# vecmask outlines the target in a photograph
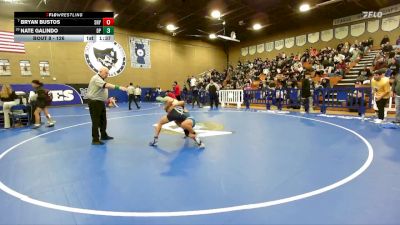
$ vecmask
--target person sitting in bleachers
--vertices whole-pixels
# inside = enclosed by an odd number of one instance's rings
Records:
[[[8,84],[4,84],[2,87],[0,94],[0,98],[1,102],[3,102],[4,123],[4,128],[7,129],[11,127],[10,122],[10,116],[11,108],[14,106],[18,104],[18,101],[17,103],[18,98],[17,96],[10,85]]]

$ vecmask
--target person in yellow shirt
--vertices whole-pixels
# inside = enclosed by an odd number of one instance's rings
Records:
[[[378,109],[378,119],[374,122],[378,123],[382,123],[384,119],[384,110],[389,98],[390,98],[390,85],[389,78],[385,77],[384,75],[384,71],[382,70],[376,70],[378,71],[374,71],[374,75],[372,80],[371,81],[371,85],[372,89]]]

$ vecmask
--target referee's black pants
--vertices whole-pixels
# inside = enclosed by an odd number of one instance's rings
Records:
[[[210,93],[209,95],[210,101],[210,106],[212,110],[213,108],[214,103],[215,105],[215,106],[218,110],[218,97],[217,93]]]
[[[100,131],[101,137],[106,138],[104,137],[108,137],[107,133],[106,132],[107,125],[106,110],[105,104],[103,101],[95,100],[89,100],[89,109],[92,122],[92,141],[99,141],[99,129]]]
[[[131,104],[133,100],[135,104],[138,109],[140,108],[137,102],[136,97],[135,95],[131,94],[129,94],[129,109],[131,109]]]

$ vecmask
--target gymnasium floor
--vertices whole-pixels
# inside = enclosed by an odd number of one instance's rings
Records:
[[[148,147],[153,135],[153,126],[163,113],[157,104],[145,104],[140,111],[127,111],[126,105],[108,111],[108,133],[116,138],[103,146],[90,146],[90,119],[84,106],[78,107],[54,108],[50,111],[58,122],[55,128],[42,128],[35,130],[20,128],[0,131],[0,224],[189,224],[396,224],[400,224],[400,129],[387,129],[371,122],[349,117],[328,117],[295,113],[282,113],[228,109],[219,111],[199,110],[191,112],[198,122],[198,130],[206,144],[206,150],[198,150],[192,141],[183,139],[183,135],[171,124],[161,136],[158,148]]]

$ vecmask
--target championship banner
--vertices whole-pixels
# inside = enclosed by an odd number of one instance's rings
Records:
[[[333,38],[333,29],[329,29],[327,30],[321,31],[321,40],[325,42],[331,41]]]
[[[301,36],[297,36],[296,39],[296,45],[298,46],[302,46],[306,44],[307,40],[307,36],[305,35],[299,35]]]
[[[274,42],[267,42],[269,43],[265,43],[265,48],[267,52],[271,52],[274,48]]]
[[[310,43],[314,43],[318,42],[320,37],[320,33],[319,32],[315,32],[313,33],[309,33],[307,39],[308,37],[308,42]]]
[[[335,38],[341,40],[339,39],[343,39],[347,37],[348,36],[349,28],[348,26],[345,26],[341,27],[335,28]]]
[[[151,68],[151,66],[150,39],[139,38],[135,37],[129,37],[130,50],[131,58],[131,66],[134,68]]]
[[[279,40],[275,41],[275,49],[277,50],[281,50],[284,46],[284,40],[282,39],[283,40]]]
[[[285,41],[285,47],[288,48],[292,48],[294,46],[295,38],[293,37],[289,38],[286,38]]]
[[[392,16],[394,17],[390,17],[384,18],[382,20],[382,31],[391,31],[399,27],[400,20],[400,16]]]
[[[261,44],[257,45],[257,52],[259,53],[263,53],[265,49],[265,45],[264,44]]]
[[[250,55],[254,55],[256,52],[256,45],[252,46],[250,46],[249,49],[249,53]]]
[[[357,37],[361,35],[365,32],[365,22],[360,23],[351,25],[350,30],[351,36],[356,37]]]
[[[248,47],[245,47],[241,49],[241,55],[244,56],[248,55]]]
[[[367,30],[369,33],[373,33],[378,31],[379,29],[380,24],[380,20],[378,19],[376,20],[372,20],[367,22]]]

